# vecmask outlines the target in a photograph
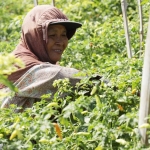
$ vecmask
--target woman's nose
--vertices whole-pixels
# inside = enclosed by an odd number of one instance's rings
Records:
[[[56,43],[57,44],[62,45],[63,43],[63,38],[61,37],[56,37],[56,41],[55,39]]]

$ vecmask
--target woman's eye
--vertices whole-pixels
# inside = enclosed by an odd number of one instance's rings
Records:
[[[66,37],[68,35],[65,34],[61,35]]]
[[[53,33],[52,35],[48,35],[48,37],[54,37],[55,35]]]

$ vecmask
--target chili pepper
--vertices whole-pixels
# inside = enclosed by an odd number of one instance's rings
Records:
[[[53,124],[55,128],[56,132],[60,139],[62,139],[62,133],[61,129],[57,123],[53,123]]]
[[[94,95],[95,94],[97,90],[97,86],[94,86],[92,89],[91,93],[90,94],[90,95]]]
[[[58,103],[56,102],[52,102],[50,103],[45,107],[58,107]]]
[[[18,130],[14,130],[11,135],[10,138],[10,140],[14,139],[17,135],[18,134]]]

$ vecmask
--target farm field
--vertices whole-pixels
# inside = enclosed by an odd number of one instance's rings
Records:
[[[148,150],[150,146],[145,146],[141,144],[138,126],[138,115],[140,99],[141,83],[143,62],[149,15],[150,2],[147,0],[142,0],[143,14],[143,42],[140,46],[139,21],[139,16],[137,0],[128,0],[127,14],[128,20],[131,47],[133,58],[128,58],[121,6],[120,0],[55,0],[56,7],[62,10],[70,19],[82,23],[82,28],[78,29],[75,36],[69,42],[68,48],[66,49],[60,62],[59,65],[75,68],[81,70],[79,76],[83,76],[81,82],[77,84],[75,88],[71,86],[68,79],[60,80],[56,80],[53,85],[57,87],[58,89],[51,101],[47,103],[46,98],[51,95],[43,95],[40,102],[38,102],[31,108],[27,109],[21,113],[14,112],[18,108],[14,105],[6,109],[0,109],[0,146],[5,150]],[[0,2],[0,82],[4,83],[14,91],[18,90],[5,78],[15,69],[12,64],[17,63],[23,66],[20,61],[9,55],[18,43],[20,38],[21,26],[24,17],[29,10],[35,6],[32,0],[8,0]],[[50,0],[39,0],[39,4],[50,4]],[[0,93],[0,101],[6,93]],[[148,139],[150,137],[148,129]],[[60,96],[65,93],[65,96]]]

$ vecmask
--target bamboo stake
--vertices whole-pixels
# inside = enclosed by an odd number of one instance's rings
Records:
[[[52,0],[52,5],[55,6],[55,0]]]
[[[37,6],[38,4],[38,0],[34,0],[34,6]]]
[[[140,36],[140,50],[142,50],[142,46],[143,36],[143,20],[142,9],[141,0],[138,0],[139,13],[140,23],[140,28],[139,32]]]
[[[150,113],[150,17],[149,15],[149,20],[147,36],[145,48],[144,62],[143,69],[142,77],[141,92],[140,106],[139,113],[139,129],[141,136],[142,143],[146,145],[148,144],[147,131],[147,129],[145,128],[140,128],[141,125],[145,123],[147,123],[146,116],[147,118]]]
[[[128,58],[132,58],[131,46],[130,41],[129,33],[128,24],[126,11],[127,7],[127,3],[126,0],[121,0],[121,4],[123,16],[124,23],[124,27],[126,40],[127,50]]]

